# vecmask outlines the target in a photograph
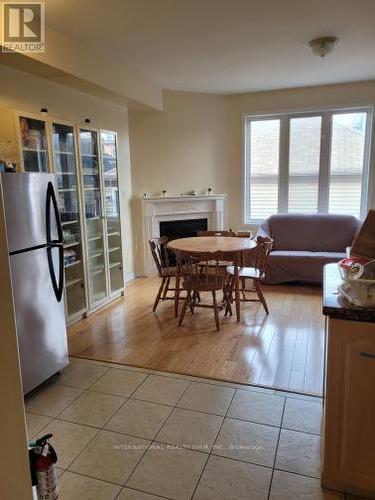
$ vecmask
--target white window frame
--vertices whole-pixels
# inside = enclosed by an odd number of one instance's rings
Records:
[[[360,220],[364,219],[368,211],[372,195],[372,185],[375,181],[374,165],[375,147],[375,132],[373,124],[374,108],[371,104],[363,106],[318,108],[314,109],[256,113],[243,113],[243,157],[242,180],[242,227],[248,228],[261,223],[262,219],[254,219],[250,218],[249,201],[250,184],[249,165],[250,123],[254,121],[274,120],[279,119],[280,123],[279,181],[278,186],[278,213],[287,213],[289,182],[289,125],[291,119],[315,116],[319,115],[322,119],[318,198],[318,213],[328,213],[331,142],[332,130],[332,114],[363,112],[367,113],[366,131],[364,149],[364,163],[362,179],[362,190]]]

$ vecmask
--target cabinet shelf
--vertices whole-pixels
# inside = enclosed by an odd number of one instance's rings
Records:
[[[79,278],[69,281],[66,282],[66,287],[70,287],[83,282],[83,278]]]
[[[89,255],[89,259],[94,259],[99,257],[103,257],[104,256],[104,252],[102,250],[101,252],[91,255]]]
[[[94,269],[90,274],[92,275],[90,276],[95,276],[104,272],[104,267],[99,269]]]
[[[108,233],[108,237],[117,236],[121,235],[120,234],[120,232],[118,231],[114,232],[112,232]]]
[[[90,237],[86,240],[89,242],[96,241],[101,239],[104,237],[101,235],[95,235],[97,236]]]
[[[70,221],[64,221],[60,224],[63,226],[73,224],[79,223],[79,220],[72,220]]]
[[[45,149],[41,149],[26,147],[22,147],[23,151],[39,153],[47,153],[47,150]]]
[[[114,252],[121,249],[121,248],[122,247],[119,246],[115,247],[109,248],[109,253]]]
[[[93,294],[92,299],[93,299],[93,303],[99,303],[97,302],[101,301],[106,298],[106,293],[104,292],[100,292],[102,293]]]
[[[120,262],[111,263],[109,266],[110,270],[111,269],[115,267],[123,265],[122,264],[122,262],[118,261]]]
[[[62,246],[65,248],[69,248],[80,245],[80,242],[78,241],[75,242],[67,243]]]
[[[78,260],[71,263],[67,264],[64,265],[65,270],[66,269],[68,269],[72,267],[77,265],[77,264],[81,263],[81,260]]]

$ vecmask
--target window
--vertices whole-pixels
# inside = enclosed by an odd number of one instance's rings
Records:
[[[245,168],[244,209],[245,223],[256,223],[274,213],[328,213],[351,214],[361,218],[366,214],[368,191],[368,172],[372,115],[370,107],[358,109],[257,116],[247,116],[245,123]]]

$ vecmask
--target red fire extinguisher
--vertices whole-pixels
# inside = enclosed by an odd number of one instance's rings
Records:
[[[57,479],[55,464],[57,461],[57,455],[49,440],[52,436],[52,434],[48,434],[29,444],[29,450],[30,464],[32,480],[32,484],[36,486],[38,500],[55,500],[59,498]]]

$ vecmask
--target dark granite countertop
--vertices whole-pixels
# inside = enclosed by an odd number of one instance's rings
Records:
[[[324,268],[323,302],[323,314],[332,318],[370,322],[375,322],[375,308],[368,308],[355,306],[351,304],[337,293],[337,288],[342,282],[339,268],[337,264],[327,264]]]

